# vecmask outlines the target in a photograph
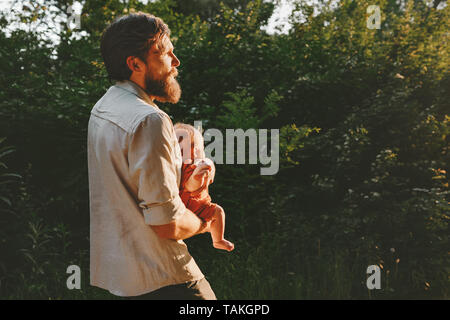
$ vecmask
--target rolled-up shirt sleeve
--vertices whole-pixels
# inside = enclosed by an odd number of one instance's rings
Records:
[[[177,141],[174,132],[172,123],[169,117],[162,113],[152,113],[139,123],[132,136],[129,143],[128,156],[130,176],[137,189],[139,207],[142,208],[146,224],[153,225],[161,225],[170,223],[185,213],[186,208],[180,198],[177,180],[176,156],[175,149]]]

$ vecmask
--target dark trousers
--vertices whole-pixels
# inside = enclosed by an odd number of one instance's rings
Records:
[[[202,278],[202,279],[195,281],[174,285],[167,286],[151,292],[150,293],[134,297],[129,297],[130,299],[139,300],[217,300],[217,299],[209,283],[206,278]]]

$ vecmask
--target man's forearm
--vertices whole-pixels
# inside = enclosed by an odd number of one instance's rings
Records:
[[[174,221],[169,224],[158,226],[152,226],[152,228],[160,237],[165,238],[177,240],[183,240],[204,232],[206,226],[200,218],[187,208],[185,213]]]
[[[201,219],[190,210],[186,209],[186,213],[176,220],[175,225],[174,239],[181,240],[189,238],[193,236],[204,232],[205,225]]]

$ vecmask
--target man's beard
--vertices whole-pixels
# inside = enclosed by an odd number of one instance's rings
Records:
[[[181,88],[175,77],[178,73],[174,71],[165,76],[165,78],[161,79],[154,79],[150,76],[150,72],[146,73],[145,81],[147,94],[151,95],[158,101],[163,102],[176,103],[179,101],[181,94]]]

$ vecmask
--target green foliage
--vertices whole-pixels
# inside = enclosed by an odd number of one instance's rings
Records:
[[[294,6],[289,34],[270,35],[262,30],[274,10],[273,4],[263,1],[202,1],[195,10],[184,1],[130,2],[85,0],[81,19],[82,33],[68,28],[63,19],[55,43],[47,37],[54,29],[33,27],[46,16],[63,17],[71,1],[43,1],[44,6],[23,0],[24,9],[11,16],[24,24],[24,28],[7,32],[8,18],[0,16],[0,134],[15,148],[0,146],[0,298],[76,299],[111,298],[105,291],[89,286],[89,217],[86,151],[86,128],[90,110],[110,85],[99,53],[99,39],[103,28],[117,16],[140,10],[162,17],[171,29],[175,52],[181,61],[180,78],[183,94],[178,105],[160,105],[177,121],[191,123],[195,120],[203,120],[204,129],[280,128],[280,171],[275,176],[260,176],[259,165],[217,165],[216,179],[210,190],[213,200],[223,207],[227,215],[226,236],[237,245],[230,255],[213,249],[207,234],[186,240],[190,250],[220,299],[314,299],[431,298],[448,299],[449,280],[448,231],[449,209],[449,86],[448,54],[449,6],[437,9],[438,0],[431,7],[420,1],[340,1],[335,8],[327,0],[313,6],[303,1],[291,1]],[[382,290],[368,291],[365,284],[367,266],[373,264],[382,267]],[[73,263],[82,268],[82,290],[66,289],[66,268]],[[380,5],[382,17],[381,29],[366,29],[367,7],[370,3]]]
[[[7,185],[11,184],[16,182],[19,177],[20,180],[21,176],[13,173],[7,173],[1,172],[0,177],[0,184],[2,192],[0,194],[0,200],[4,206],[5,204],[9,207],[13,206],[12,205],[11,200],[7,197],[6,193],[8,193],[7,189]],[[9,169],[4,161],[1,161],[9,154],[15,151],[13,147],[9,146],[5,146],[0,148],[0,167],[2,171]],[[0,138],[0,146],[2,145],[6,138]],[[0,208],[1,211],[7,211],[6,209]]]

